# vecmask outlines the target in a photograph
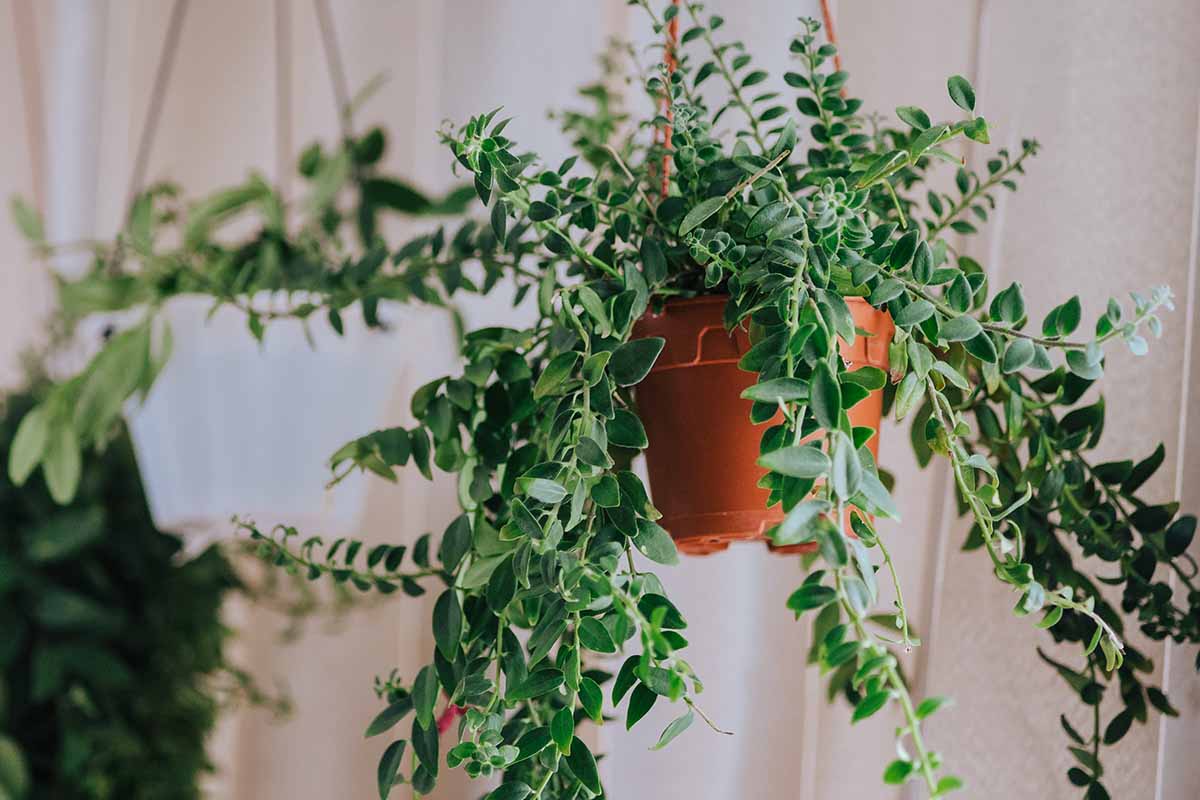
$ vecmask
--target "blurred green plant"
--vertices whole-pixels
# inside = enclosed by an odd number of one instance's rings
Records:
[[[225,700],[241,695],[264,701],[248,676],[228,663],[223,652],[230,632],[222,625],[219,612],[223,599],[240,585],[232,566],[216,547],[187,562],[179,560],[180,540],[153,528],[129,442],[119,434],[102,453],[85,454],[79,490],[71,504],[59,505],[39,481],[20,488],[0,477],[0,798],[199,798],[199,778],[210,768],[204,745]],[[38,394],[26,392],[4,398],[0,420],[0,452],[8,454],[19,420],[34,406]]]

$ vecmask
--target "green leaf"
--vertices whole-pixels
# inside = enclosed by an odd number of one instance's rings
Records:
[[[950,792],[963,788],[965,784],[961,779],[956,776],[951,775],[940,778],[936,787],[937,797],[941,797]]]
[[[438,650],[449,661],[455,661],[458,655],[459,645],[461,638],[463,621],[462,610],[455,590],[451,588],[443,592],[436,601],[433,616],[433,633]]]
[[[575,776],[588,790],[597,795],[601,794],[602,789],[594,757],[583,741],[577,735],[573,740],[570,750],[570,754],[565,757],[567,766]]]
[[[50,418],[44,406],[37,406],[23,417],[12,441],[8,464],[9,477],[13,484],[19,486],[23,485],[29,475],[42,459],[50,436]]]
[[[1091,361],[1083,350],[1069,350],[1066,355],[1067,366],[1072,373],[1087,380],[1096,380],[1103,376],[1103,368],[1100,363]]]
[[[580,703],[585,712],[594,722],[601,723],[603,719],[602,713],[603,697],[599,684],[591,678],[584,676],[581,680],[579,692],[578,691]]]
[[[814,498],[806,500],[796,505],[773,532],[772,541],[779,546],[791,545],[811,540],[815,533],[813,523],[823,514],[828,513],[831,507],[829,501]]]
[[[78,487],[82,466],[80,446],[73,428],[67,423],[50,432],[47,447],[42,460],[43,470],[48,488],[53,499],[61,505],[65,505],[72,500]]]
[[[976,100],[975,93],[970,83],[962,75],[956,75],[949,78],[947,84],[948,93],[953,102],[962,109],[969,111],[974,111]]]
[[[1188,550],[1195,534],[1197,523],[1196,516],[1186,515],[1178,518],[1166,529],[1164,536],[1164,543],[1167,554],[1173,558],[1181,556]]]
[[[411,700],[411,705],[415,708],[417,720],[422,727],[427,728],[433,724],[435,706],[438,696],[439,686],[437,674],[433,666],[427,665],[418,672],[413,684]]]
[[[885,388],[887,381],[887,373],[881,368],[870,366],[866,366],[851,372],[843,373],[841,377],[843,383],[852,383],[861,386],[869,391],[874,391]]]
[[[548,363],[544,371],[539,376],[534,388],[534,399],[538,400],[544,397],[556,395],[571,376],[579,359],[579,353],[571,351],[556,356]]]
[[[614,351],[608,366],[608,373],[619,386],[629,386],[637,384],[649,373],[665,344],[665,339],[653,337],[634,340],[623,344]]]
[[[683,237],[699,226],[718,211],[726,201],[722,195],[704,200],[688,211],[680,225],[678,235]]]
[[[923,700],[918,706],[915,713],[918,719],[923,719],[934,713],[940,708],[947,705],[950,699],[943,697],[930,697]]]
[[[618,648],[611,635],[599,619],[592,617],[586,617],[580,620],[577,631],[580,643],[586,648],[594,652],[610,654],[616,652]]]
[[[436,778],[438,771],[439,735],[435,724],[423,728],[416,719],[414,721],[411,736],[412,747],[420,763],[432,777]]]
[[[912,106],[901,106],[896,108],[896,112],[898,117],[907,124],[916,129],[923,130],[931,126],[931,121],[927,113],[918,107]]]
[[[543,726],[529,731],[517,741],[518,755],[514,763],[518,763],[536,755],[546,748],[553,741],[548,726]]]
[[[1035,355],[1034,343],[1028,339],[1018,338],[1010,342],[1005,351],[1001,364],[1002,371],[1007,374],[1017,372],[1032,362]]]
[[[668,267],[662,247],[658,240],[647,236],[643,238],[640,249],[640,254],[647,283],[655,284],[664,280],[668,273]]]
[[[450,524],[443,535],[439,548],[439,559],[447,571],[453,572],[465,554],[470,550],[472,542],[472,535],[469,517],[463,513]]]
[[[402,762],[406,740],[396,740],[390,744],[381,757],[377,770],[377,778],[380,800],[387,800],[391,790],[396,781]]]
[[[830,473],[832,486],[836,495],[846,502],[857,493],[862,482],[863,470],[852,441],[846,434],[839,432],[835,437],[832,463]]]
[[[515,595],[517,587],[517,581],[513,566],[513,558],[509,557],[504,559],[495,569],[488,580],[486,591],[486,598],[489,606],[497,615],[501,614],[507,607]]]
[[[641,553],[657,563],[671,565],[678,563],[678,552],[673,540],[667,531],[653,521],[639,518],[637,522],[637,532],[634,538],[634,544]]]
[[[663,731],[658,741],[651,749],[654,750],[661,750],[682,733],[691,725],[694,720],[694,713],[690,708],[685,714],[672,721]]]
[[[521,479],[520,484],[524,493],[543,503],[554,505],[562,502],[566,497],[568,493],[565,487],[555,481],[543,478]]]
[[[514,687],[510,687],[506,694],[506,699],[513,702],[525,701],[548,694],[558,689],[564,683],[564,676],[560,669],[549,668],[537,670],[529,675],[526,680]]]
[[[904,291],[904,286],[900,281],[893,278],[884,278],[875,288],[870,295],[869,300],[870,304],[878,307],[883,305],[900,296]]]
[[[560,752],[565,755],[570,754],[574,736],[574,721],[571,706],[564,706],[551,718],[550,729],[551,735]]]
[[[44,242],[44,229],[40,214],[31,207],[24,199],[17,195],[13,195],[10,199],[10,208],[13,220],[17,228],[27,240],[34,244],[40,244]]]
[[[904,760],[896,759],[889,763],[883,775],[883,783],[890,785],[902,785],[914,771],[915,767],[912,762]]]
[[[642,422],[637,415],[624,409],[615,409],[613,418],[606,423],[606,431],[610,444],[633,449],[642,449],[648,446],[648,438]]]
[[[618,705],[626,694],[637,682],[636,672],[639,666],[640,660],[638,656],[632,655],[627,658],[619,670],[613,684],[611,699],[614,706]]]
[[[786,202],[778,201],[762,207],[754,214],[746,228],[745,235],[747,239],[756,239],[762,236],[788,216],[790,205]]]
[[[412,710],[414,705],[412,696],[408,695],[402,699],[390,704],[375,717],[366,730],[363,738],[370,738],[385,732],[389,730],[399,722]]]
[[[1147,697],[1153,707],[1166,716],[1175,717],[1179,716],[1179,712],[1171,705],[1166,695],[1159,689],[1155,687],[1147,687],[1146,691]]]
[[[652,691],[644,683],[637,683],[630,697],[626,719],[626,729],[630,729],[648,713],[656,701],[659,695]]]
[[[852,723],[855,723],[871,716],[879,711],[887,702],[891,697],[891,691],[883,690],[866,695],[856,706],[852,715]]]
[[[523,800],[533,793],[532,788],[525,783],[520,781],[510,781],[503,784],[494,790],[486,796],[486,800]]]
[[[926,320],[934,313],[934,307],[929,301],[919,298],[907,305],[895,315],[894,322],[898,327],[910,327]]]
[[[1108,746],[1114,745],[1122,739],[1129,729],[1133,720],[1133,714],[1131,710],[1127,708],[1114,716],[1106,727],[1104,734],[1104,744]]]
[[[786,605],[798,615],[802,612],[822,607],[837,600],[837,593],[833,588],[814,583],[802,585],[788,599]]]
[[[864,469],[860,490],[873,507],[874,512],[885,517],[898,520],[900,517],[899,512],[889,492],[875,473]]]
[[[841,412],[841,393],[840,386],[828,363],[821,360],[814,368],[810,388],[810,403],[818,424],[828,432],[837,428]]]
[[[918,249],[919,235],[917,231],[913,230],[905,234],[896,242],[889,255],[888,260],[893,269],[897,271],[904,269],[913,258]]]
[[[808,384],[798,379],[787,377],[781,377],[753,384],[741,393],[741,397],[755,401],[776,404],[781,401],[804,401],[808,399]]]
[[[962,315],[950,319],[940,325],[939,338],[944,341],[950,342],[971,340],[982,332],[982,328],[979,322],[972,315]]]
[[[804,479],[814,479],[827,474],[830,468],[830,458],[818,448],[811,445],[787,446],[764,454],[757,460],[760,466],[781,474]]]
[[[935,361],[932,366],[932,370],[940,374],[951,384],[964,391],[970,391],[970,385],[964,377],[948,363],[943,361]]]
[[[611,351],[600,351],[588,357],[584,363],[581,374],[586,383],[590,386],[595,386],[603,376],[606,367],[611,357]]]
[[[502,246],[505,244],[507,232],[507,213],[508,209],[507,204],[502,201],[497,201],[492,208],[490,216],[490,221],[492,229],[498,243]]]

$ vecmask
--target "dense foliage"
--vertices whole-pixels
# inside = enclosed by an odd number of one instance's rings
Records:
[[[1160,690],[1144,684],[1151,664],[1123,639],[1131,621],[1148,638],[1199,641],[1195,565],[1186,554],[1196,520],[1136,495],[1163,458],[1091,463],[1103,427],[1104,403],[1082,399],[1103,371],[1104,347],[1118,339],[1140,355],[1171,297],[1165,288],[1108,305],[1086,329],[1079,298],[1068,298],[1032,327],[1019,283],[994,291],[979,264],[950,247],[948,234],[969,235],[988,220],[997,191],[1013,189],[1037,143],[1000,151],[976,174],[945,147],[965,138],[987,146],[990,134],[969,82],[955,75],[946,86],[959,118],[941,123],[916,106],[899,106],[900,128],[883,127],[846,93],[848,75],[830,68],[834,50],[807,19],[789,46],[798,66],[783,76],[795,99],[773,89],[740,43],[719,41],[723,22],[694,3],[659,11],[640,1],[658,33],[678,15],[684,28],[669,68],[633,75],[659,113],[629,114],[603,85],[590,88],[598,110],[561,116],[580,156],[552,166],[521,150],[496,110],[443,132],[444,142],[490,212],[488,226],[464,225],[448,244],[441,233],[421,237],[391,253],[399,274],[442,272],[444,289],[486,290],[505,273],[540,311],[532,327],[472,330],[463,341],[464,370],[418,389],[411,402],[416,426],[372,432],[346,445],[331,460],[336,478],[358,467],[389,478],[410,462],[428,477],[434,467],[457,475],[461,511],[439,539],[369,549],[350,539],[328,543],[282,526],[269,535],[244,521],[264,556],[290,571],[385,592],[437,592],[430,663],[414,676],[391,675],[377,684],[386,704],[366,733],[394,736],[377,769],[381,798],[402,780],[428,794],[444,764],[477,776],[504,772],[493,800],[588,797],[603,794],[594,756],[576,733],[578,723],[605,722],[604,673],[588,668],[588,654],[626,654],[608,695],[632,727],[657,702],[679,702],[681,714],[660,736],[664,747],[694,722],[703,685],[686,658],[685,619],[643,560],[674,564],[677,552],[630,461],[650,444],[637,413],[636,388],[661,353],[662,339],[632,339],[632,326],[650,307],[697,294],[727,295],[726,324],[748,326],[754,345],[741,364],[759,378],[747,394],[762,432],[764,483],[787,517],[769,534],[776,544],[815,543],[788,609],[816,615],[813,659],[853,706],[852,721],[898,708],[897,759],[879,767],[886,783],[919,782],[928,796],[942,796],[962,786],[922,735],[921,725],[944,701],[911,697],[893,652],[914,646],[897,571],[874,518],[897,518],[889,481],[863,445],[872,431],[850,426],[846,409],[883,388],[897,417],[911,419],[913,445],[923,463],[936,454],[950,460],[961,510],[974,521],[968,547],[984,550],[991,574],[1013,590],[1017,615],[1035,615],[1055,640],[1079,645],[1071,661],[1050,661],[1093,714],[1086,732],[1063,716],[1077,764],[1066,777],[1093,798],[1106,798],[1100,754],[1153,708],[1174,713]],[[889,312],[897,327],[889,371],[847,367],[839,350],[859,336],[845,300],[853,295]],[[436,725],[442,696],[465,711],[444,756]],[[954,170],[956,192],[926,191],[926,176],[938,168]],[[1121,711],[1103,721],[1099,701],[1110,686],[1120,687]],[[893,606],[880,613],[878,579],[892,584]],[[1163,573],[1175,571],[1187,590],[1173,593]],[[894,633],[873,624],[882,612]],[[853,538],[837,523],[849,515]]]
[[[0,478],[0,728],[0,798],[199,798],[199,780],[209,766],[204,747],[221,702],[221,680],[234,689],[242,679],[227,668],[222,652],[227,635],[218,615],[223,596],[239,584],[230,565],[216,548],[184,564],[176,561],[182,542],[153,528],[129,443],[122,435],[110,443],[104,454],[86,455],[79,492],[68,506],[55,503],[40,480],[19,488]],[[30,394],[7,397],[0,420],[0,452],[8,453],[19,419],[35,404]]]

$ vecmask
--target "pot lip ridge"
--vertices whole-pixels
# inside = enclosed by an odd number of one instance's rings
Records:
[[[664,316],[673,307],[689,307],[716,304],[726,304],[731,296],[722,292],[722,294],[704,294],[691,297],[673,297],[668,299],[663,303],[661,311],[657,311],[652,308],[647,310],[644,316],[649,317],[657,317]],[[847,295],[842,298],[849,304],[860,304],[872,307],[864,296],[854,295]]]

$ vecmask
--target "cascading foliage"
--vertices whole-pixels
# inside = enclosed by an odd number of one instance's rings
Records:
[[[561,117],[579,153],[556,167],[520,150],[495,110],[442,135],[490,213],[489,226],[464,225],[448,247],[440,232],[394,250],[395,274],[438,267],[451,277],[444,288],[485,291],[503,270],[540,313],[529,328],[487,328],[465,334],[463,372],[423,386],[411,400],[416,426],[369,432],[332,456],[335,479],[358,467],[389,478],[410,463],[429,477],[434,466],[457,476],[461,511],[439,540],[367,549],[355,541],[324,542],[282,526],[269,535],[244,522],[265,557],[290,570],[389,593],[437,591],[430,662],[413,677],[393,674],[376,685],[386,705],[366,733],[393,737],[377,769],[381,798],[403,780],[429,793],[444,765],[478,777],[504,772],[493,800],[588,797],[603,794],[594,756],[576,731],[583,721],[605,722],[604,672],[587,668],[593,656],[625,655],[608,694],[631,728],[657,701],[679,703],[681,715],[661,733],[663,747],[700,717],[701,682],[686,659],[685,619],[643,560],[672,565],[677,553],[630,461],[649,444],[637,413],[635,389],[662,350],[662,339],[631,339],[632,324],[648,309],[676,297],[727,294],[726,324],[748,326],[753,344],[742,365],[759,376],[748,393],[762,436],[764,483],[787,516],[770,534],[776,544],[816,543],[788,609],[815,615],[812,657],[851,704],[853,722],[898,707],[897,758],[878,767],[886,784],[917,782],[934,798],[962,786],[921,734],[921,721],[942,706],[942,698],[914,698],[899,671],[895,651],[916,646],[889,546],[902,524],[877,531],[872,519],[898,517],[889,484],[864,445],[871,430],[851,427],[845,410],[880,388],[897,417],[911,419],[912,443],[923,465],[936,454],[949,460],[961,512],[973,521],[966,547],[985,550],[987,569],[1014,592],[1015,612],[1081,649],[1070,663],[1046,658],[1084,702],[1091,724],[1061,720],[1077,762],[1066,777],[1090,798],[1106,798],[1100,754],[1153,708],[1174,714],[1161,690],[1144,684],[1151,662],[1124,641],[1127,622],[1153,640],[1199,641],[1195,564],[1186,554],[1196,519],[1136,495],[1164,458],[1161,447],[1144,460],[1091,463],[1105,418],[1103,401],[1080,402],[1102,371],[1105,346],[1118,338],[1140,355],[1171,298],[1166,288],[1110,303],[1084,335],[1081,302],[1071,297],[1032,327],[1019,283],[992,292],[980,264],[950,248],[946,236],[973,234],[1039,148],[1029,140],[1014,154],[1001,149],[976,173],[944,148],[965,138],[987,146],[988,130],[968,81],[952,76],[946,87],[962,118],[938,123],[916,106],[895,109],[903,128],[885,128],[863,112],[810,19],[790,45],[797,69],[782,76],[795,97],[775,91],[740,43],[719,41],[723,20],[694,3],[661,12],[640,1],[657,33],[676,15],[685,16],[677,70],[635,74],[651,103],[667,97],[671,141],[659,144],[652,133],[669,124],[664,110],[631,123],[612,90],[590,87],[598,111]],[[838,351],[858,335],[845,299],[853,295],[891,313],[896,327],[889,372],[846,366]],[[926,176],[938,169],[953,169],[957,192],[926,191]],[[437,732],[451,706],[463,712],[444,751]],[[1104,721],[1099,702],[1110,686],[1121,693],[1121,711]],[[880,611],[878,580],[893,584],[893,605]],[[487,278],[482,284],[464,277],[481,260]],[[660,197],[665,159],[669,159],[668,192]],[[1166,573],[1174,572],[1186,591],[1172,590]],[[854,538],[835,522],[848,517]]]

